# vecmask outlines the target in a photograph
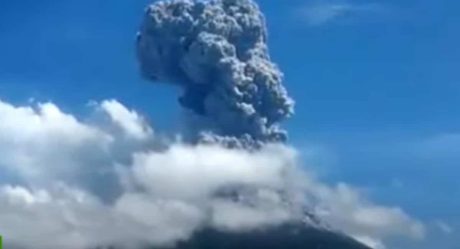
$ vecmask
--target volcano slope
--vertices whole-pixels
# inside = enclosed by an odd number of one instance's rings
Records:
[[[155,83],[168,84],[180,89],[182,93],[178,102],[185,111],[190,123],[185,122],[187,142],[193,145],[206,143],[223,145],[228,148],[236,148],[251,151],[258,150],[268,144],[287,143],[287,131],[281,128],[280,123],[294,114],[294,100],[290,98],[283,84],[283,74],[276,64],[270,60],[268,45],[268,33],[264,15],[253,0],[166,0],[155,2],[147,7],[144,19],[137,37],[137,55],[143,77]],[[289,222],[283,225],[273,226],[265,226],[249,232],[229,232],[206,224],[189,239],[176,244],[176,249],[260,249],[369,249],[346,235],[326,228],[318,222]],[[288,206],[295,202],[288,200]],[[249,203],[258,201],[249,199]]]
[[[177,249],[372,249],[343,234],[316,227],[307,226],[302,224],[293,224],[274,227],[250,232],[242,233],[225,232],[212,229],[205,229],[198,232],[189,240],[178,243],[174,248]]]

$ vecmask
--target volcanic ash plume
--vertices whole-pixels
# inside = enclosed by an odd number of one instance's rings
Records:
[[[376,248],[383,248],[382,239],[395,236],[422,238],[425,227],[398,208],[379,206],[369,201],[353,188],[345,184],[332,186],[315,179],[301,161],[301,151],[282,143],[287,135],[277,125],[293,113],[293,102],[282,85],[282,74],[270,60],[267,50],[264,19],[257,6],[249,0],[217,0],[210,2],[177,0],[157,2],[149,7],[138,39],[138,54],[143,73],[151,80],[173,84],[183,89],[180,102],[195,123],[188,123],[192,141],[173,140],[154,129],[142,115],[115,100],[92,102],[89,116],[83,118],[63,111],[54,103],[34,103],[18,106],[0,100],[0,230],[6,248],[19,249],[170,248],[182,249],[199,248],[261,248],[284,249],[316,248],[329,249],[369,249],[336,230],[340,230]]]
[[[279,128],[278,124],[293,113],[293,101],[288,95],[282,84],[282,73],[270,59],[267,47],[267,31],[263,15],[256,4],[250,0],[232,0],[198,1],[178,0],[176,1],[159,1],[148,7],[145,18],[138,37],[137,50],[142,72],[144,76],[153,81],[170,83],[179,86],[183,89],[183,94],[179,99],[181,106],[190,111],[199,122],[198,136],[203,140],[220,142],[232,145],[250,145],[273,142],[284,142],[287,137],[286,132]],[[206,136],[204,131],[208,131]]]

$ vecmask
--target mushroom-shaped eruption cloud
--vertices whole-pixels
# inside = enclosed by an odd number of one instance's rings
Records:
[[[287,139],[287,133],[278,126],[280,122],[293,114],[294,103],[282,84],[283,76],[280,70],[270,59],[267,44],[267,30],[264,17],[256,4],[250,0],[219,0],[205,1],[174,0],[170,1],[159,1],[149,6],[137,40],[137,53],[143,75],[149,80],[177,85],[183,89],[183,94],[179,99],[181,106],[191,111],[194,121],[199,120],[200,125],[195,133],[197,139],[217,142],[237,146],[249,146],[266,143],[283,142]]]

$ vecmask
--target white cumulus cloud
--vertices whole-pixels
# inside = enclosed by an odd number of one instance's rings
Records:
[[[272,225],[299,218],[301,207],[307,206],[328,224],[370,244],[380,245],[384,239],[395,236],[405,236],[417,238],[423,236],[423,225],[398,208],[386,207],[374,204],[353,188],[344,184],[331,186],[313,178],[304,170],[295,149],[284,145],[267,146],[259,151],[230,150],[216,145],[188,145],[178,142],[166,144],[159,140],[152,129],[138,113],[113,100],[93,104],[94,114],[82,119],[63,111],[53,103],[46,103],[29,106],[16,106],[0,100],[0,232],[4,237],[6,245],[29,249],[75,249],[88,248],[100,245],[124,245],[133,247],[148,244],[170,244],[182,239],[186,239],[197,229],[208,226],[229,230],[249,230],[263,226]]]

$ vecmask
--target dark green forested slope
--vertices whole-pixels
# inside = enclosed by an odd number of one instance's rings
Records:
[[[300,225],[285,226],[247,233],[236,233],[222,232],[207,229],[197,233],[189,240],[178,244],[175,248],[178,249],[371,249],[344,235],[323,229],[308,227]]]

